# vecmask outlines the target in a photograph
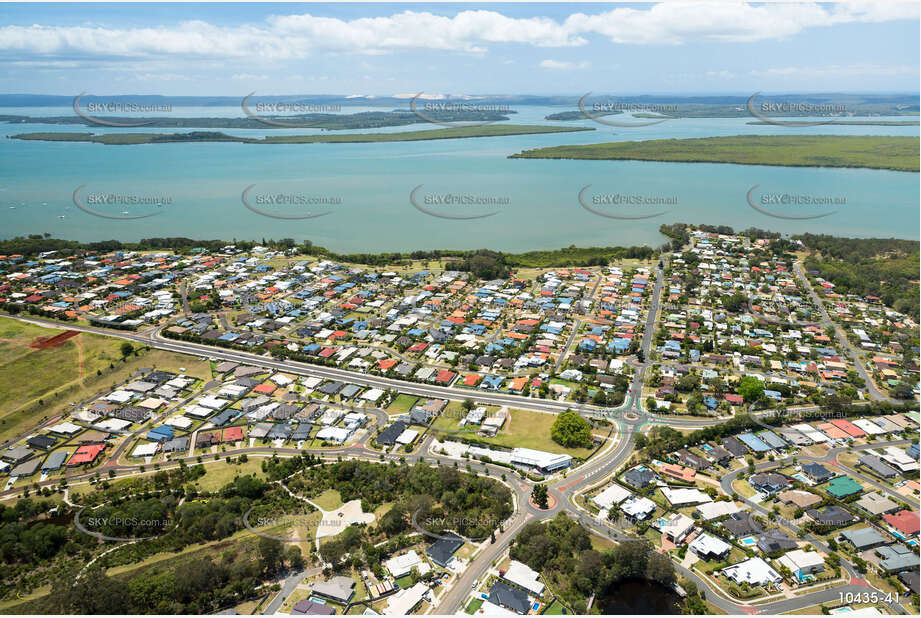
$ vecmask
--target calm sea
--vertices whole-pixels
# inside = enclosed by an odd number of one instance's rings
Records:
[[[730,119],[678,119],[647,127],[609,127],[587,120],[564,124],[596,128],[591,132],[397,143],[269,145],[218,143],[123,146],[0,140],[0,237],[39,233],[83,241],[171,236],[230,240],[292,237],[344,252],[483,247],[513,251],[576,246],[661,245],[660,224],[678,221],[729,225],[738,229],[754,226],[786,233],[814,232],[838,235],[919,238],[919,175],[914,173],[853,169],[792,168],[717,164],[507,159],[508,155],[536,147],[603,142],[754,134],[919,135],[919,127],[851,126],[786,127],[748,125],[749,118]],[[30,131],[95,132],[173,132],[169,129],[123,129],[37,124],[0,124],[3,136]],[[521,107],[513,123],[542,123],[545,115],[571,108]],[[241,116],[239,108],[173,109],[176,116]],[[72,115],[71,108],[4,108],[2,113],[32,115]],[[79,201],[95,211],[117,216],[157,213],[144,219],[114,220],[90,215],[74,205],[74,191]],[[223,130],[228,134],[251,136],[310,133],[318,130]],[[326,214],[317,218],[293,220],[267,217],[248,208],[241,196],[248,187],[247,200],[254,210],[281,215]],[[795,220],[776,218],[750,207],[748,193],[757,185],[750,199],[761,209],[785,215],[825,217]],[[435,217],[422,211],[459,216],[493,214],[467,220]],[[406,131],[440,127],[422,124],[380,131]],[[618,216],[659,216],[640,219],[608,218],[588,209]]]

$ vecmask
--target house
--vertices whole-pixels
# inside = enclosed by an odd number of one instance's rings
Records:
[[[907,539],[915,537],[919,531],[919,513],[906,510],[902,510],[894,514],[889,514],[883,515],[883,519],[889,526],[900,534],[902,539]]]
[[[702,519],[707,521],[735,514],[740,510],[736,503],[731,501],[724,501],[720,501],[708,502],[697,505],[696,510],[700,515]]]
[[[536,597],[540,597],[544,589],[544,584],[539,581],[539,573],[519,561],[512,560],[508,568],[503,575],[500,571],[500,578],[508,583],[523,589]]]
[[[777,498],[786,504],[792,504],[803,509],[808,508],[822,501],[822,498],[812,493],[802,490],[792,489],[778,493]]]
[[[688,546],[690,550],[704,560],[724,559],[728,555],[731,550],[731,546],[725,542],[718,538],[706,533],[702,533],[693,540]]]
[[[312,594],[326,598],[338,603],[344,604],[348,604],[354,594],[355,581],[351,577],[341,576],[334,576],[328,580],[315,583],[312,587]]]
[[[687,537],[693,530],[695,525],[693,519],[681,513],[675,513],[666,517],[664,523],[660,524],[659,529],[668,539],[677,545],[682,544]]]
[[[620,509],[630,519],[635,522],[645,520],[656,511],[656,503],[648,498],[634,496],[621,504]]]
[[[685,449],[681,449],[674,453],[674,457],[680,461],[686,466],[690,467],[698,471],[707,470],[711,465],[703,458],[696,455]]]
[[[736,438],[732,436],[722,439],[721,443],[724,448],[731,453],[733,457],[743,457],[747,455],[748,451],[744,444]]]
[[[735,538],[742,538],[762,532],[762,528],[754,518],[751,513],[743,511],[733,514],[728,518],[722,522],[723,527]]]
[[[825,567],[824,559],[819,553],[814,551],[810,552],[800,549],[796,549],[788,552],[778,559],[778,564],[789,568],[794,577],[800,582],[804,581],[805,577],[823,571]]]
[[[921,590],[921,576],[918,569],[911,571],[904,571],[898,575],[899,580],[907,587],[912,594],[918,595]]]
[[[454,554],[464,543],[463,539],[458,535],[452,532],[445,532],[439,539],[426,548],[426,553],[434,563],[446,569]]]
[[[57,443],[56,439],[46,435],[38,435],[29,438],[26,442],[29,447],[46,450],[52,447]]]
[[[400,590],[389,598],[388,604],[384,611],[384,615],[405,616],[409,614],[417,608],[426,597],[429,591],[428,586],[422,582],[418,582],[410,588]]]
[[[62,467],[69,456],[69,451],[56,451],[50,455],[41,466],[41,470],[43,473],[56,471]]]
[[[597,495],[591,498],[591,502],[601,509],[610,509],[614,506],[619,504],[633,495],[626,489],[616,483],[609,486]]]
[[[757,491],[766,495],[772,495],[789,487],[792,483],[786,477],[778,473],[769,472],[753,474],[748,480],[749,484]]]
[[[862,528],[843,531],[840,535],[840,539],[851,543],[858,552],[860,552],[878,547],[884,545],[888,542],[884,536],[872,526]]]
[[[396,441],[399,436],[403,434],[407,427],[406,423],[402,421],[397,421],[392,424],[379,433],[376,439],[377,443],[383,446],[392,446]]]
[[[806,511],[806,515],[816,523],[825,526],[840,527],[849,525],[857,521],[848,511],[836,505],[832,505],[819,509],[810,509]]]
[[[1,459],[12,464],[18,464],[28,459],[34,455],[34,452],[30,449],[24,446],[18,446],[9,449],[1,454],[0,455],[0,459]]]
[[[22,477],[28,477],[34,474],[39,469],[42,459],[36,458],[21,463],[10,471],[10,476],[19,478]]]
[[[661,490],[663,495],[670,504],[675,507],[679,507],[688,506],[712,502],[712,500],[709,495],[695,488],[677,488],[663,487]]]
[[[422,560],[415,550],[411,550],[401,555],[394,557],[382,563],[393,578],[398,579],[410,573],[413,568],[416,568],[420,575],[424,575],[430,571],[429,565]]]
[[[877,476],[886,479],[896,478],[899,473],[894,468],[889,465],[878,456],[870,454],[860,457],[857,462],[858,466],[867,470]]]
[[[862,496],[854,503],[872,516],[876,516],[891,512],[897,509],[899,505],[895,502],[877,492],[873,492]]]
[[[879,568],[886,573],[894,573],[911,569],[918,567],[918,556],[916,555],[904,545],[900,544],[895,544],[891,545],[876,547],[875,552],[880,557]]]
[[[502,581],[498,581],[489,589],[489,601],[494,604],[513,611],[519,614],[524,615],[528,613],[531,604],[527,593],[523,590],[513,587]]]
[[[822,465],[818,463],[809,463],[802,465],[802,472],[811,480],[815,483],[822,483],[832,478],[834,474]]]
[[[626,483],[635,488],[641,489],[653,483],[655,479],[655,475],[652,470],[644,466],[640,466],[629,470],[624,474],[623,478]]]
[[[781,582],[782,578],[779,573],[772,568],[760,557],[754,557],[743,562],[726,568],[722,570],[722,574],[737,584],[747,583],[752,586],[761,586],[769,584],[776,584]]]
[[[763,552],[768,555],[773,555],[799,547],[797,541],[778,528],[769,530],[758,536],[757,541],[757,547]]]
[[[826,491],[837,499],[845,498],[862,492],[864,488],[856,481],[848,476],[840,476],[832,479],[826,486]]]

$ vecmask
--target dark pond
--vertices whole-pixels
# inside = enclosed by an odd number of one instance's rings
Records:
[[[595,606],[599,608],[602,614],[609,615],[640,615],[644,614],[663,615],[680,613],[681,598],[673,589],[645,580],[622,580],[608,588],[595,601]]]

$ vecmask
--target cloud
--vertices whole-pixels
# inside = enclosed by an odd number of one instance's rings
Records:
[[[794,77],[813,78],[836,77],[873,76],[917,75],[919,71],[918,66],[896,65],[856,64],[852,65],[832,65],[821,67],[804,67],[798,66],[778,67],[761,70],[752,70],[751,75],[759,77]]]
[[[578,62],[578,63],[563,61],[558,61],[550,59],[547,59],[540,62],[539,66],[543,68],[552,69],[584,69],[589,67],[590,63],[587,61]]]
[[[385,17],[343,19],[306,14],[272,15],[263,21],[232,26],[220,26],[201,21],[186,21],[175,25],[138,28],[119,28],[88,24],[73,26],[29,25],[0,26],[0,50],[13,60],[17,52],[29,58],[73,56],[131,59],[170,58],[232,59],[243,58],[267,60],[302,59],[325,53],[385,54],[398,51],[437,50],[481,54],[494,44],[518,44],[541,48],[569,48],[587,45],[589,36],[604,36],[613,43],[635,45],[676,45],[692,42],[744,42],[785,39],[810,28],[855,22],[872,23],[901,19],[919,19],[919,8],[916,3],[821,4],[772,4],[755,6],[742,3],[713,2],[659,3],[643,9],[621,7],[595,14],[574,13],[561,22],[547,17],[509,17],[493,10],[466,10],[449,17],[411,9]]]

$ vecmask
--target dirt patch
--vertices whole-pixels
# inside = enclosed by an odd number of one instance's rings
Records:
[[[34,339],[29,346],[34,349],[44,349],[58,347],[68,340],[80,334],[80,331],[72,330],[68,330],[52,337],[41,337]]]

